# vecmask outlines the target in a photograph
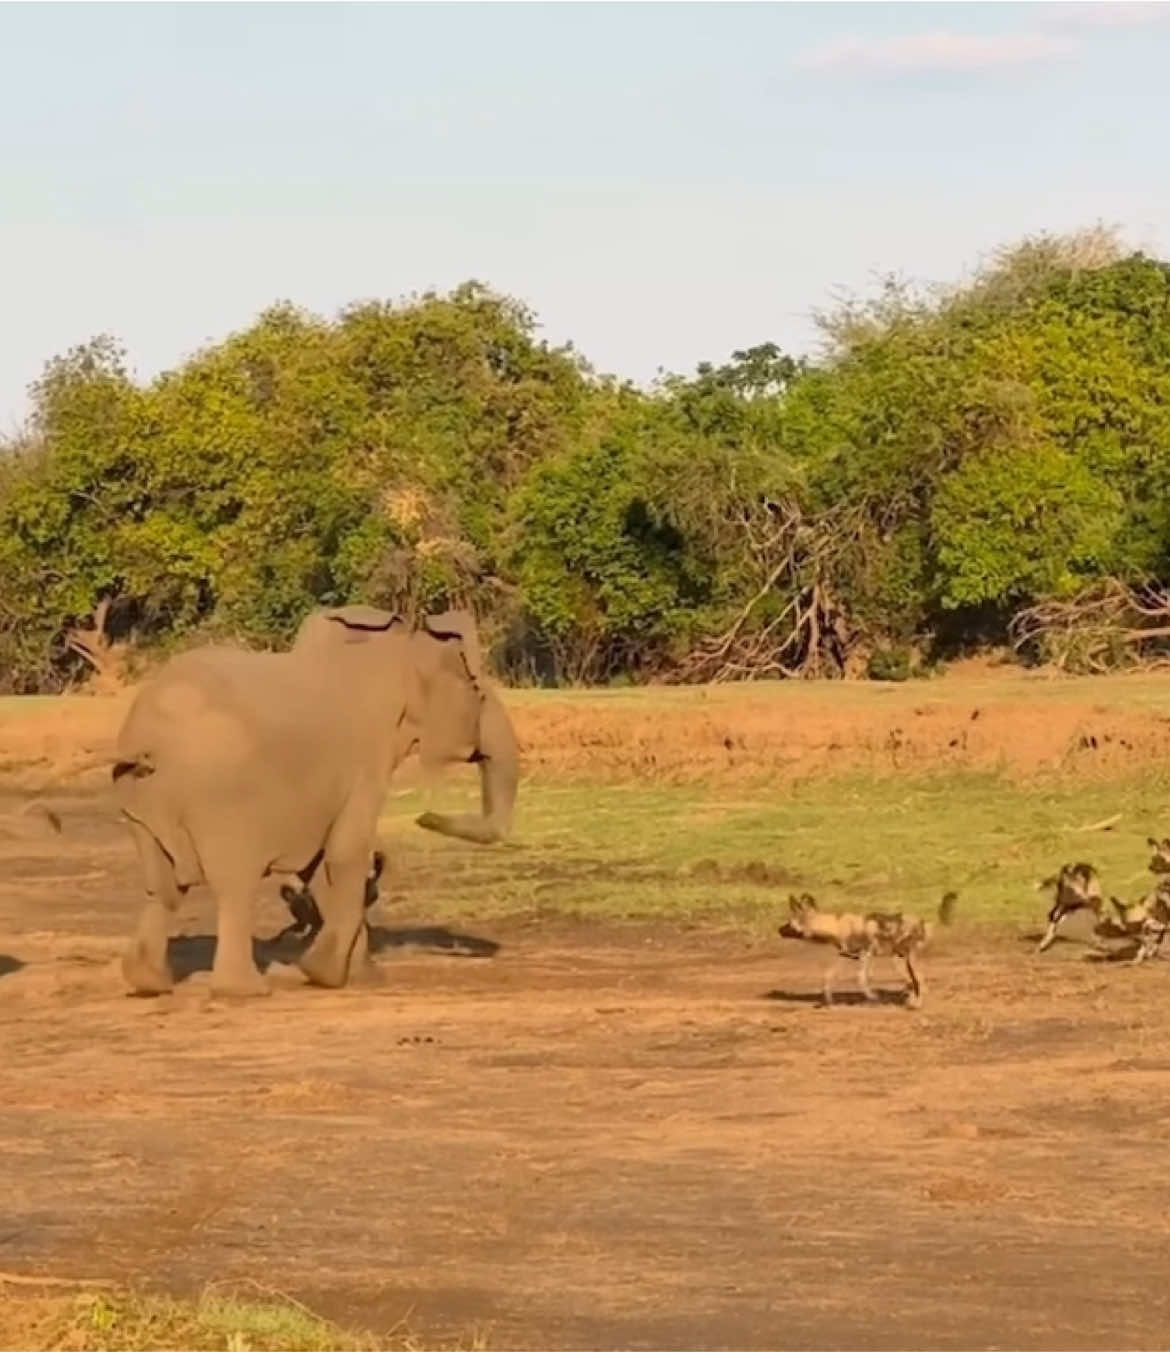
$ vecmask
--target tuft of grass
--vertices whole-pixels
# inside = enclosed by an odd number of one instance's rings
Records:
[[[0,1347],[7,1349],[79,1351],[185,1349],[248,1353],[292,1349],[316,1353],[340,1353],[344,1350],[410,1350],[419,1346],[397,1330],[381,1340],[371,1333],[342,1329],[286,1296],[275,1294],[264,1300],[245,1299],[237,1293],[210,1288],[193,1301],[116,1289],[44,1295],[12,1295],[0,1285]]]
[[[344,1330],[299,1304],[283,1298],[255,1302],[210,1291],[192,1301],[125,1291],[105,1291],[13,1297],[5,1293],[0,1312],[0,1346],[9,1349],[203,1349],[220,1349],[238,1353],[271,1349],[304,1349],[322,1353],[345,1349],[411,1348],[405,1341],[386,1345],[369,1335]]]

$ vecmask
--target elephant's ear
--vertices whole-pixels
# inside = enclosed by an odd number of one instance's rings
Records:
[[[341,624],[348,629],[364,631],[385,631],[397,622],[401,623],[400,616],[375,607],[360,605],[352,605],[326,610],[324,614],[331,621]]]
[[[367,641],[373,634],[386,632],[396,624],[403,623],[400,617],[389,612],[366,606],[348,606],[314,611],[309,614],[302,623],[293,645],[294,651],[304,651],[320,644],[359,643]]]
[[[438,639],[458,639],[469,676],[477,687],[481,678],[482,659],[475,618],[469,611],[455,610],[424,618],[425,631]]]
[[[341,628],[344,643],[365,643],[372,634],[386,632],[397,623],[403,623],[398,615],[371,606],[353,605],[328,610],[324,612],[326,620]]]

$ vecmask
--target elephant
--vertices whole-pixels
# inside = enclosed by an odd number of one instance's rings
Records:
[[[261,878],[295,874],[312,886],[323,924],[298,961],[311,984],[340,988],[369,960],[363,898],[379,814],[392,772],[415,749],[426,768],[462,761],[479,764],[483,812],[459,817],[426,812],[415,821],[426,829],[485,845],[502,839],[510,832],[518,782],[516,735],[500,698],[485,680],[474,618],[460,610],[432,616],[413,629],[402,617],[370,607],[347,606],[313,611],[304,619],[288,652],[260,653],[223,645],[198,648],[171,658],[138,693],[118,736],[112,773],[114,793],[137,850],[147,896],[135,934],[123,956],[122,972],[131,990],[144,996],[166,992],[174,985],[166,954],[170,923],[182,893],[206,882],[217,902],[217,940],[211,979],[214,994],[261,995],[269,989],[252,956],[252,902]]]
[[[308,882],[301,879],[301,886],[297,888],[287,884],[281,886],[280,893],[294,920],[276,937],[277,941],[289,936],[312,940],[323,926],[323,919]],[[364,886],[363,906],[367,911],[378,901],[380,894],[379,883],[385,864],[385,854],[377,849],[373,855]]]

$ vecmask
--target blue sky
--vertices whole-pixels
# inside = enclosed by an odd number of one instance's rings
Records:
[[[1135,244],[1169,254],[1170,4],[270,4],[12,4],[0,6],[0,430],[11,430],[27,408],[25,389],[49,356],[102,331],[121,338],[139,375],[147,378],[286,298],[328,315],[352,299],[395,296],[476,277],[529,302],[552,340],[571,339],[596,366],[643,381],[769,338],[798,351],[816,344],[811,314],[838,290],[865,290],[882,271],[929,279],[954,279],[990,249],[1032,231],[1117,222]]]

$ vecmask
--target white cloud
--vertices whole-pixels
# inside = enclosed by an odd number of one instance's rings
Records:
[[[1068,28],[1109,27],[1134,27],[1170,19],[1170,5],[1159,0],[1084,0],[1080,3],[1066,0],[1045,6],[1045,22]]]
[[[1042,32],[997,36],[983,36],[939,30],[930,32],[880,39],[851,36],[841,38],[809,51],[798,62],[806,68],[900,72],[923,71],[970,71],[1040,63],[1063,59],[1075,53],[1080,44],[1066,36]]]

